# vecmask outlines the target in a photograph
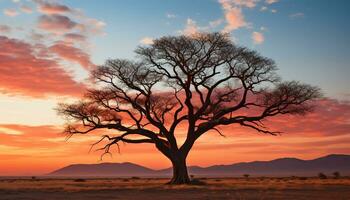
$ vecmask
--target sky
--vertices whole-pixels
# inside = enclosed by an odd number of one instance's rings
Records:
[[[348,58],[350,54],[350,26],[348,22],[349,17],[350,2],[346,0],[333,1],[329,0],[232,0],[123,0],[75,0],[65,1],[33,0],[0,0],[0,176],[21,175],[37,175],[44,174],[69,164],[80,163],[121,162],[132,162],[156,169],[166,168],[171,163],[150,145],[122,145],[120,154],[116,150],[112,157],[106,157],[100,162],[100,152],[89,152],[90,144],[99,139],[99,134],[75,136],[67,141],[62,132],[64,120],[56,114],[55,108],[59,102],[69,102],[79,99],[87,88],[89,71],[109,58],[135,58],[134,49],[139,45],[150,45],[153,39],[169,35],[188,35],[198,32],[228,32],[235,43],[255,50],[276,61],[279,73],[284,80],[296,80],[321,87],[325,98],[320,100],[314,112],[304,117],[286,116],[270,120],[271,127],[284,132],[281,136],[262,135],[250,130],[238,127],[223,127],[224,138],[215,133],[209,133],[198,140],[188,158],[188,164],[204,166],[258,160],[268,160],[281,157],[296,157],[304,159],[310,159],[328,154],[350,154],[350,87]]]

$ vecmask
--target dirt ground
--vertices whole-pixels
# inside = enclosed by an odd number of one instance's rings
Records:
[[[187,186],[182,185],[178,186],[165,185],[167,179],[140,179],[136,178],[122,179],[43,179],[37,178],[33,180],[29,179],[6,179],[0,180],[0,199],[11,199],[20,200],[25,199],[46,200],[61,199],[68,200],[72,199],[77,200],[106,199],[135,200],[139,199],[146,200],[155,200],[160,199],[171,200],[178,199],[193,200],[202,199],[211,200],[215,199],[226,200],[271,200],[275,199],[292,200],[300,199],[305,200],[350,200],[350,178],[332,179],[304,178],[292,177],[290,178],[220,178],[200,179],[200,184]]]

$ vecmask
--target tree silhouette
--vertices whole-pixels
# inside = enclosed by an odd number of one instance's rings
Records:
[[[169,36],[154,40],[154,44],[147,46],[140,46],[136,50],[137,57],[136,61],[120,59],[110,59],[103,65],[98,67],[92,72],[92,76],[95,81],[95,88],[89,90],[81,101],[73,104],[59,104],[58,113],[68,118],[68,124],[65,130],[69,135],[80,134],[86,134],[98,129],[109,129],[116,130],[115,135],[104,135],[96,144],[106,142],[101,149],[106,153],[110,153],[110,147],[121,142],[128,143],[151,143],[172,162],[173,174],[170,184],[181,184],[190,183],[186,163],[186,159],[197,138],[212,130],[217,132],[221,135],[220,127],[235,124],[256,130],[261,133],[275,135],[280,132],[271,131],[262,123],[265,118],[282,114],[304,114],[312,110],[312,101],[320,96],[319,89],[296,81],[282,82],[276,72],[276,66],[273,60],[262,56],[256,52],[233,44],[228,35],[220,33],[199,33],[191,36]],[[178,127],[186,127],[185,141],[179,145]]]

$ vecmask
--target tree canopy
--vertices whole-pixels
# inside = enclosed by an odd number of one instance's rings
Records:
[[[88,90],[84,98],[74,104],[59,104],[58,112],[67,118],[68,123],[65,132],[71,135],[76,134],[86,134],[98,129],[110,129],[115,130],[115,134],[103,136],[101,140],[95,143],[106,142],[101,149],[106,153],[110,153],[110,147],[120,142],[131,143],[151,143],[172,162],[174,170],[174,176],[170,183],[189,183],[186,162],[186,158],[195,141],[202,135],[212,130],[222,133],[219,127],[237,124],[252,129],[262,133],[275,135],[280,132],[270,130],[264,124],[264,119],[274,116],[287,114],[296,115],[302,115],[312,111],[313,101],[321,96],[320,91],[317,87],[295,81],[283,82],[276,72],[277,68],[274,61],[261,55],[257,52],[237,45],[232,42],[227,34],[219,33],[200,33],[192,36],[167,36],[154,40],[153,44],[146,46],[139,46],[135,51],[137,56],[135,60],[115,59],[110,59],[104,64],[96,68],[91,74],[96,86]],[[181,126],[186,127],[186,138],[184,144],[178,144],[177,130]]]

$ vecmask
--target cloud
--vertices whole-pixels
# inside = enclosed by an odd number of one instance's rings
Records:
[[[222,24],[224,20],[222,19],[216,19],[218,20],[214,20],[209,22],[209,26],[210,28],[214,28]]]
[[[33,9],[30,7],[26,5],[22,5],[21,7],[20,5],[20,10],[25,13],[30,14],[33,12]]]
[[[277,10],[275,9],[271,9],[271,13],[277,13]]]
[[[48,50],[42,45],[38,45],[34,46],[21,40],[13,39],[4,36],[0,36],[0,45],[2,49],[0,53],[0,93],[11,95],[19,95],[40,98],[52,95],[79,96],[86,87],[82,84],[74,81],[70,74],[64,70],[57,62],[49,57],[42,57],[48,55]]]
[[[171,19],[172,18],[176,18],[177,16],[176,15],[171,13],[167,13],[166,16],[166,17]]]
[[[259,32],[253,32],[252,35],[252,37],[254,44],[261,44],[263,43],[265,39],[263,34]]]
[[[245,20],[244,16],[240,7],[238,7],[243,5],[246,6],[246,4],[236,4],[238,3],[234,1],[224,0],[219,0],[219,3],[221,3],[224,13],[227,24],[224,29],[225,32],[230,32],[234,30],[238,29],[242,27],[246,27],[248,24]],[[247,4],[251,6],[253,5]]]
[[[263,11],[261,12],[268,10],[268,7],[264,6],[263,5],[260,9],[260,11]]]
[[[270,4],[277,3],[279,1],[277,0],[265,0],[265,3]]]
[[[0,25],[0,33],[8,33],[12,31],[10,30],[12,30],[10,26],[4,25]]]
[[[141,39],[140,42],[141,44],[148,45],[153,44],[153,39],[149,37],[145,37]]]
[[[247,26],[247,22],[245,21],[244,17],[240,8],[234,7],[229,10],[226,11],[225,16],[226,20],[228,24],[227,25],[224,29],[225,30],[223,31],[230,32],[234,30],[239,29],[239,28]]]
[[[14,17],[20,14],[14,9],[8,8],[10,9],[4,9],[3,11],[4,15],[11,17]]]
[[[1,127],[0,125],[0,134],[16,135],[20,135],[24,134],[22,132],[18,130],[5,127]]]
[[[56,33],[60,33],[67,32],[77,27],[79,24],[71,20],[69,17],[61,15],[55,14],[51,15],[42,15],[39,17],[37,26],[41,29],[47,31]]]
[[[92,68],[94,65],[90,60],[90,56],[85,52],[80,49],[75,47],[72,45],[68,43],[61,42],[57,42],[57,43],[49,47],[49,50],[57,55],[62,58],[69,61],[78,63],[79,64],[84,68],[88,70]]]
[[[45,14],[60,14],[70,12],[72,12],[72,8],[71,10],[68,6],[56,3],[49,2],[41,0],[37,0],[36,2],[38,3],[38,11]]]
[[[197,25],[196,21],[192,20],[194,19],[188,18],[186,21],[186,25],[184,31],[183,29],[182,34],[188,35],[192,35],[198,33],[199,29],[199,27]]]
[[[237,5],[235,6],[240,6],[244,7],[253,8],[256,6],[257,2],[261,1],[259,0],[231,0],[232,4]]]
[[[78,33],[66,33],[64,36],[65,41],[70,42],[82,42],[86,41],[86,36],[83,35]]]
[[[305,16],[304,13],[298,12],[299,13],[294,13],[289,15],[289,18],[292,19],[303,18]]]

